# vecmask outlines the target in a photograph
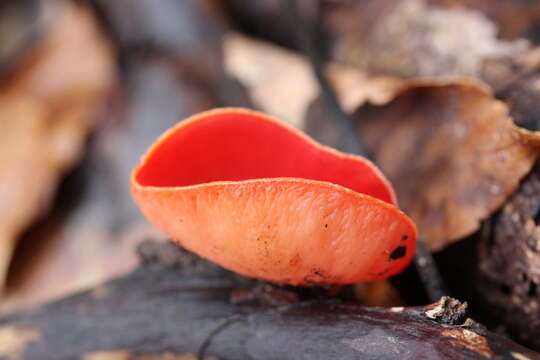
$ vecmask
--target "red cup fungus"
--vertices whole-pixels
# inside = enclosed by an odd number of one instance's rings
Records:
[[[319,144],[299,131],[264,114],[244,109],[226,108],[200,113],[180,123],[163,134],[151,147],[132,174],[130,187],[135,200],[147,218],[185,248],[226,268],[247,276],[283,284],[299,285],[320,284],[346,284],[386,278],[403,270],[410,262],[415,251],[416,228],[412,221],[398,209],[392,186],[371,162],[361,157],[343,153]]]

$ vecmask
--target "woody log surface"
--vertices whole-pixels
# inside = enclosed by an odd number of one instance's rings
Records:
[[[489,359],[540,359],[540,355],[487,330],[466,317],[464,305],[450,298],[444,298],[436,304],[419,308],[372,308],[333,300],[298,301],[301,295],[289,290],[275,288],[271,291],[262,291],[249,280],[238,277],[185,252],[172,244],[145,243],[142,249],[143,265],[133,273],[93,289],[49,304],[34,310],[29,310],[0,319],[0,359],[57,359],[92,358],[96,354],[116,354],[120,350],[129,359],[160,354],[197,354],[202,358],[210,355],[222,359]]]

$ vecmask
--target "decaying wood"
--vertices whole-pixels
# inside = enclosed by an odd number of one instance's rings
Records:
[[[478,293],[483,294],[484,301],[489,304],[489,308],[494,310],[494,314],[508,326],[509,332],[533,348],[540,349],[540,270],[540,165],[537,163],[533,171],[522,183],[517,193],[513,195],[500,211],[485,224],[484,229],[478,236],[479,252],[479,276],[476,280]]]
[[[48,305],[0,319],[0,355],[7,359],[62,359],[83,358],[92,354],[122,351],[133,356],[157,354],[194,354],[215,356],[221,359],[445,359],[540,359],[539,355],[498,335],[490,333],[478,324],[464,316],[465,305],[446,297],[429,307],[411,308],[373,308],[332,300],[298,301],[296,296],[287,296],[295,290],[277,288],[276,295],[251,290],[252,281],[233,275],[168,243],[160,245],[147,245],[142,248],[146,261],[144,265],[130,275]]]

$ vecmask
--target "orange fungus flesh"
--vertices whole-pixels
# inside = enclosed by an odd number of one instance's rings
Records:
[[[147,218],[184,247],[224,267],[244,275],[279,283],[296,285],[321,284],[345,284],[386,278],[399,272],[410,263],[415,249],[416,229],[412,221],[396,207],[394,193],[389,183],[374,165],[362,157],[345,154],[319,144],[300,132],[264,114],[243,109],[225,108],[202,113],[180,123],[162,135],[150,149],[132,175],[131,188],[134,198]]]

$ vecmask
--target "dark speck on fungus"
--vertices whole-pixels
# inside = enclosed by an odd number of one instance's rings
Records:
[[[392,251],[389,256],[389,261],[393,261],[404,257],[406,255],[407,247],[405,246],[399,246]]]

